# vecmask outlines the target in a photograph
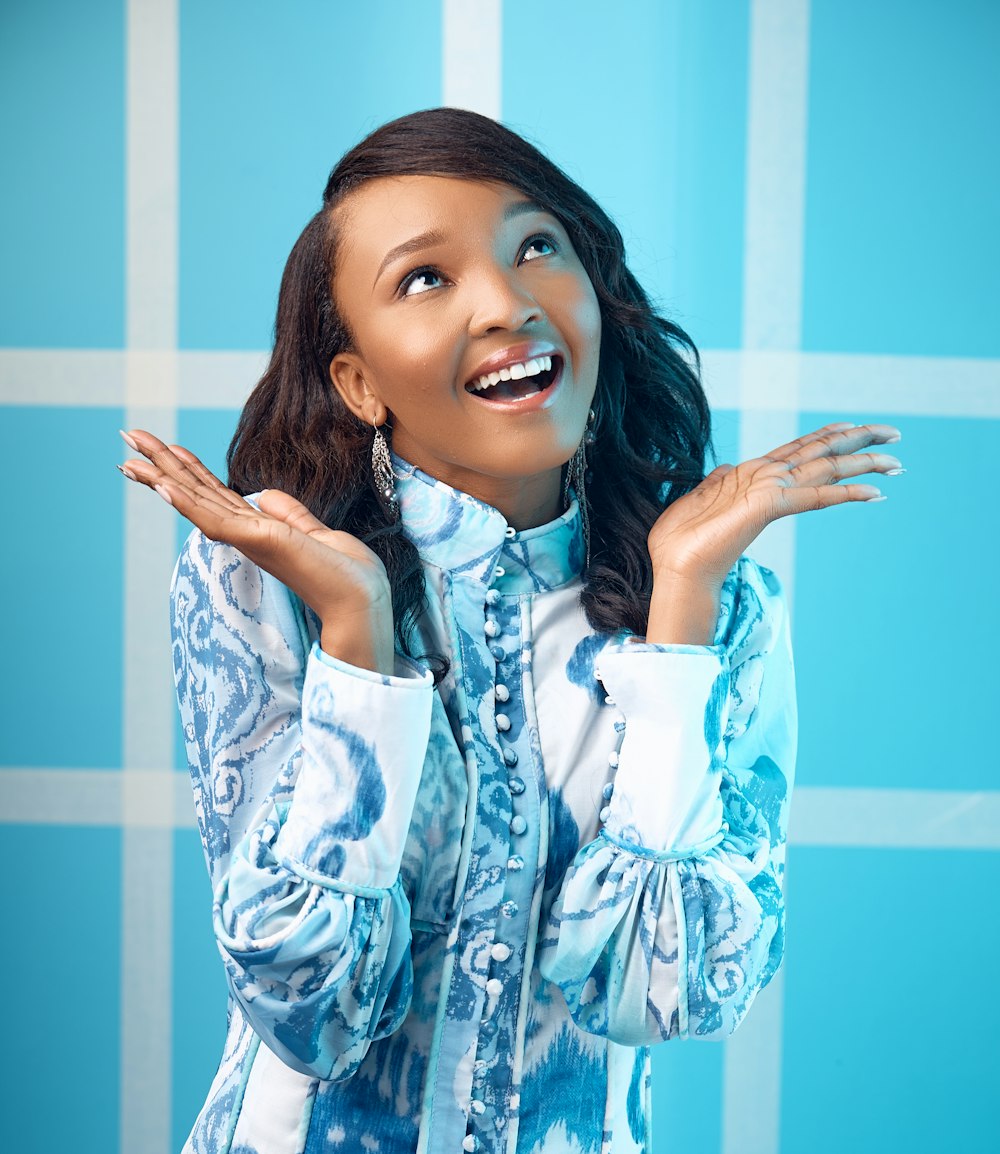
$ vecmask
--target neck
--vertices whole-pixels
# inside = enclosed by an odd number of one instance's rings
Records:
[[[527,477],[503,478],[468,472],[459,469],[441,470],[428,470],[416,461],[410,462],[428,474],[498,510],[515,530],[519,531],[543,525],[557,518],[563,512],[562,489],[562,470],[558,468]]]

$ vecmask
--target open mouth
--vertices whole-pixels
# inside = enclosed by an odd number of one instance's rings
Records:
[[[543,392],[552,386],[560,375],[563,362],[561,356],[554,354],[534,358],[508,366],[480,377],[465,384],[466,391],[485,400],[500,402],[518,400]]]

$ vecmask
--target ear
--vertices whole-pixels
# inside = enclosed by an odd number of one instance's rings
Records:
[[[363,359],[356,354],[344,352],[336,355],[328,368],[332,383],[348,408],[368,426],[381,426],[387,420],[388,412],[384,404],[380,401],[369,380],[370,374]]]

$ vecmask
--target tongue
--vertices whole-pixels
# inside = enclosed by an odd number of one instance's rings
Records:
[[[536,377],[527,377],[519,380],[502,381],[478,394],[487,399],[501,401],[519,399],[539,392],[540,388]]]

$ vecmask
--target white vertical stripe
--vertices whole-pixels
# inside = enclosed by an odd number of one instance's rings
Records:
[[[447,106],[469,109],[498,120],[501,114],[502,0],[442,0],[443,44],[442,103]]]
[[[743,347],[750,349],[798,349],[801,336],[803,232],[806,153],[806,106],[808,75],[808,0],[753,0],[751,12],[743,319]]]
[[[806,166],[809,0],[754,0],[751,7],[742,343],[747,356],[741,358],[739,385],[741,408],[740,459],[757,456],[795,437],[798,432],[801,358],[787,356],[801,345],[803,250]],[[749,1016],[724,1049],[722,1154],[777,1154],[780,1144],[783,983],[778,976],[761,996]],[[770,526],[750,550],[755,558],[775,569],[783,581],[791,611],[794,603],[795,519],[786,517]]]
[[[172,814],[173,799],[161,768],[172,764],[173,718],[166,594],[174,553],[175,519],[170,510],[145,489],[125,485],[125,590],[124,623],[122,937],[120,1103],[121,1151],[169,1154],[171,1129],[172,923],[173,831],[156,824],[157,810]],[[176,439],[178,242],[178,0],[127,0],[126,123],[126,335],[125,391],[126,427],[147,427],[169,442]]]

